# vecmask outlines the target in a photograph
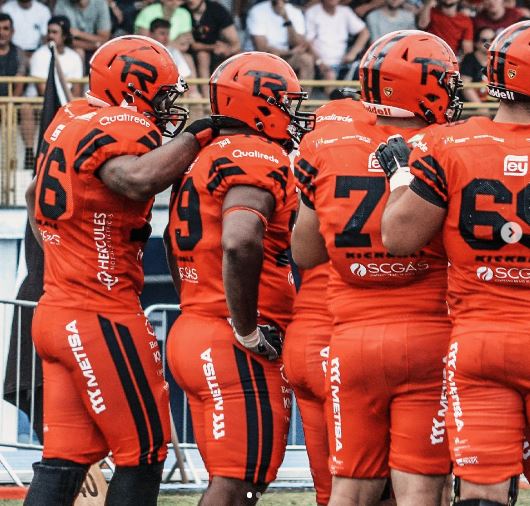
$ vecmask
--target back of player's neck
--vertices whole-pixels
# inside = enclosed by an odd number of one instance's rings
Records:
[[[501,102],[493,121],[500,123],[522,124],[530,125],[530,102],[515,103]]]
[[[376,125],[385,126],[390,126],[398,128],[425,128],[428,124],[424,120],[418,117],[402,118],[393,117],[377,116]]]

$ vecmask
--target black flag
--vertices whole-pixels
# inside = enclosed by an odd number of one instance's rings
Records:
[[[6,366],[6,373],[4,387],[4,399],[22,409],[33,421],[33,429],[42,443],[42,370],[40,360],[33,352],[31,329],[33,313],[33,308],[21,308],[20,312],[15,306],[11,331],[9,355]],[[19,300],[38,301],[43,293],[43,281],[44,261],[43,252],[34,237],[27,221],[24,240],[25,258],[27,274],[20,287],[16,298]],[[45,89],[39,132],[38,153],[39,153],[44,134],[47,128],[52,121],[57,111],[62,105],[58,89],[61,84],[56,77],[56,63],[54,46],[50,46],[51,56],[48,76]],[[33,364],[35,364],[35,390],[32,392],[32,376]],[[20,330],[21,335],[20,350],[20,357],[17,357],[18,351],[17,338]],[[17,375],[20,383],[17,390]],[[62,96],[68,96],[63,90]],[[21,367],[18,374],[17,367]]]

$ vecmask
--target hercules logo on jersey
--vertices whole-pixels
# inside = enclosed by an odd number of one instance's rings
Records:
[[[212,412],[212,434],[216,440],[223,438],[225,435],[225,419],[222,393],[216,376],[215,369],[211,355],[211,348],[207,349],[201,353],[201,358],[204,362],[203,367],[203,372],[209,388],[214,404],[214,408]]]
[[[77,321],[73,320],[66,325],[65,329],[70,333],[67,338],[73,354],[83,374],[87,379],[87,392],[93,411],[97,414],[99,414],[106,410],[105,403],[91,364],[89,359],[84,351],[84,349],[77,327]]]
[[[335,451],[341,450],[343,446],[342,441],[342,426],[339,391],[340,393],[340,366],[339,357],[334,357],[330,363],[330,373],[331,391],[333,407],[334,430],[335,438]]]
[[[97,260],[99,272],[97,274],[97,279],[106,287],[108,291],[111,291],[113,286],[118,283],[119,278],[113,275],[108,271],[113,271],[115,267],[115,255],[112,246],[111,228],[112,222],[112,214],[100,213],[95,212],[93,219],[94,226],[93,229],[93,237],[98,255]]]
[[[529,159],[528,155],[524,155],[520,156],[516,155],[507,155],[504,159],[504,176],[525,176],[528,171],[528,163]]]
[[[462,419],[463,413],[456,383],[454,379],[456,369],[456,365],[458,348],[458,342],[453,342],[450,346],[448,357],[447,372],[447,383],[449,387],[449,394],[451,397],[453,404],[453,412],[456,426],[458,433],[464,427],[464,423]]]

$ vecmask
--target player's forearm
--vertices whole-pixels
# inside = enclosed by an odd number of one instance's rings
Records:
[[[40,247],[43,248],[43,242],[35,218],[35,206],[36,184],[36,176],[29,185],[25,195],[26,199],[27,207],[28,219],[31,229],[36,240]]]
[[[187,133],[182,133],[177,138],[154,150],[141,156],[123,156],[115,158],[106,163],[100,170],[100,176],[103,182],[112,190],[133,200],[146,201],[167,188],[182,176],[200,150],[200,146],[194,135]]]
[[[239,335],[246,336],[255,330],[257,325],[257,315],[259,284],[263,260],[263,247],[260,240],[231,241],[223,238],[223,280],[227,303],[233,325]]]
[[[177,263],[175,256],[174,257],[171,243],[169,226],[165,229],[163,237],[166,255],[166,259],[169,271],[172,278],[175,290],[180,299],[180,289],[181,281]]]

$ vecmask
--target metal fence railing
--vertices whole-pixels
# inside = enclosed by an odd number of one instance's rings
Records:
[[[8,95],[0,98],[0,206],[25,206],[24,193],[32,177],[33,161],[31,155],[31,149],[35,155],[43,97],[33,97],[15,96],[13,87],[18,83],[30,84],[43,83],[42,79],[27,77],[0,77],[0,83],[7,83]],[[359,83],[355,81],[336,81],[313,80],[301,82],[304,88],[312,93],[313,97],[326,97],[320,90],[327,88],[349,86],[358,88]],[[190,108],[191,120],[209,113],[209,98],[188,97],[184,95],[180,100],[181,104]],[[497,102],[464,103],[464,114],[484,114],[497,108]],[[328,101],[324,98],[316,98],[304,102],[304,108],[312,110]],[[207,84],[207,79],[189,79],[191,85]],[[485,83],[468,83],[465,87],[474,88],[483,88]],[[71,81],[87,84],[87,78]]]
[[[3,467],[12,481],[20,486],[31,477],[26,473],[23,477],[11,466],[3,453],[8,448],[23,450],[42,450],[41,442],[42,434],[42,376],[40,362],[32,342],[30,328],[33,311],[37,304],[29,301],[0,299],[0,468]],[[186,483],[189,475],[196,484],[201,484],[205,476],[197,467],[197,448],[193,435],[190,410],[185,394],[172,379],[167,367],[166,354],[166,339],[172,324],[180,313],[180,306],[173,304],[156,304],[148,307],[145,311],[153,326],[160,344],[166,378],[170,384],[172,423],[172,440],[176,461],[165,477],[165,482],[177,479]],[[301,421],[293,395],[291,429],[288,440],[288,450],[305,451]],[[284,471],[284,478],[304,480],[310,479],[309,468],[305,465],[301,467],[290,465],[288,471]],[[112,468],[112,463],[107,459],[108,468]]]

